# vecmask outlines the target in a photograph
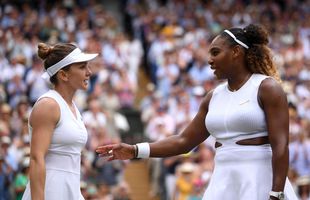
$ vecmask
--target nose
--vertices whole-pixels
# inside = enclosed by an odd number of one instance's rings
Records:
[[[89,66],[87,66],[87,75],[90,76],[92,75],[92,72]]]
[[[208,56],[207,60],[208,60],[209,65],[212,65],[214,63],[212,58],[210,57],[212,56]]]

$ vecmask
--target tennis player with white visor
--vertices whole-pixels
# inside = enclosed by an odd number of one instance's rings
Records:
[[[44,62],[45,73],[43,75],[44,78],[52,83],[54,87],[38,99],[33,107],[29,119],[29,132],[31,136],[30,171],[30,179],[23,196],[22,200],[84,200],[80,190],[80,176],[81,152],[84,147],[87,140],[87,132],[78,109],[75,105],[73,98],[75,93],[79,88],[86,91],[91,73],[88,62],[94,59],[98,54],[90,54],[84,53],[73,44],[66,44],[60,43],[52,46],[42,43],[38,44],[38,55]]]

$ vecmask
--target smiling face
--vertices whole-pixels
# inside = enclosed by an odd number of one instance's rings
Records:
[[[233,47],[229,46],[225,38],[218,36],[212,41],[212,42],[209,48],[209,52],[208,61],[211,66],[211,67],[214,71],[215,76],[219,79],[225,79],[229,77],[230,71],[233,67],[233,61],[234,63],[233,54]]]
[[[83,62],[79,63],[76,63],[72,64],[70,68],[66,73],[68,77],[68,82],[71,86],[72,88],[77,89],[87,90],[89,82],[90,77],[92,73],[88,65],[88,62]]]

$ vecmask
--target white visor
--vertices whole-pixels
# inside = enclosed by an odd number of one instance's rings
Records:
[[[43,73],[42,76],[44,79],[48,79],[54,75],[61,69],[73,63],[76,63],[89,61],[95,58],[98,54],[88,54],[84,53],[78,48],[77,48],[74,50],[69,54],[61,60],[47,69],[46,72]]]

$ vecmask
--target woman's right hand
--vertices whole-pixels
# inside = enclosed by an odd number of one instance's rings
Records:
[[[111,144],[97,147],[96,152],[97,153],[98,153],[100,157],[103,157],[107,159],[107,161],[117,160],[124,160],[131,159],[135,158],[135,149],[134,145],[131,145],[123,143],[118,143],[120,144]]]

